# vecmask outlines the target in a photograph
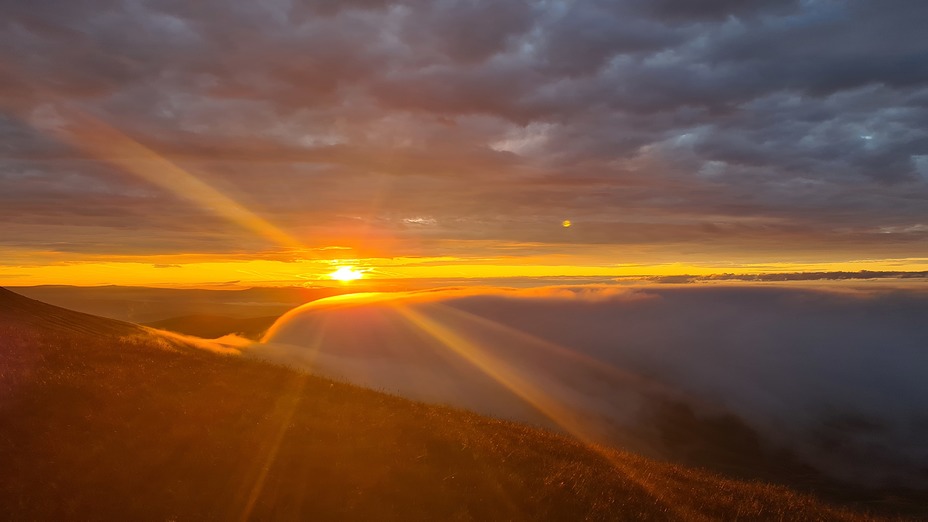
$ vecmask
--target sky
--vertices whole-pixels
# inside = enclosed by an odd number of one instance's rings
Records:
[[[197,0],[0,0],[0,284],[205,284],[234,281],[250,284],[317,284],[340,266],[350,266],[369,279],[656,275],[844,270],[927,270],[928,258],[928,4],[921,0],[721,0],[431,1],[343,0]]]

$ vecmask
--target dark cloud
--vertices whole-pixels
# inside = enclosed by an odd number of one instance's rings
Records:
[[[2,2],[3,118],[0,122],[3,197],[17,202],[18,219],[29,221],[62,212],[75,217],[71,226],[97,227],[100,247],[119,251],[121,238],[106,238],[106,223],[81,211],[93,191],[97,211],[157,235],[160,228],[188,229],[190,205],[158,191],[142,202],[140,180],[100,164],[54,137],[54,126],[68,124],[68,107],[86,111],[193,171],[282,226],[311,222],[330,229],[336,212],[408,239],[468,239],[616,245],[663,244],[676,252],[706,249],[741,251],[767,244],[770,251],[811,252],[825,244],[840,258],[886,254],[925,257],[928,184],[928,44],[921,23],[928,14],[924,2],[904,0],[876,3],[861,0],[751,1],[481,1],[223,2],[51,0],[36,3]],[[566,215],[577,221],[570,237],[542,224],[559,222]],[[427,215],[436,226],[402,229],[402,219]],[[149,219],[147,201],[157,201],[167,215]],[[17,244],[23,235],[4,232],[0,242]],[[49,241],[68,242],[49,226]],[[302,226],[303,240],[322,232]]]
[[[635,0],[627,3],[635,9],[650,16],[663,20],[678,22],[683,21],[721,21],[731,17],[748,17],[766,14],[782,14],[794,11],[800,6],[800,0],[712,0],[695,3],[684,0]]]
[[[509,43],[529,29],[533,25],[532,10],[528,2],[507,0],[468,0],[462,1],[444,0],[409,6],[410,12],[404,17],[400,36],[407,44],[432,60],[441,61],[448,60],[459,63],[470,63],[483,61],[497,53],[504,51]]]
[[[606,2],[571,3],[564,13],[551,16],[544,21],[544,37],[538,42],[542,51],[540,58],[548,69],[559,74],[574,75],[592,74],[597,71],[611,58],[620,54],[638,54],[657,51],[681,42],[692,35],[663,25],[659,20],[644,20],[615,9],[615,5]]]

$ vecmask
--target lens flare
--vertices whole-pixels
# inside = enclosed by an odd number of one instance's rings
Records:
[[[189,201],[210,212],[257,234],[272,242],[291,250],[301,251],[306,248],[301,242],[234,199],[215,188],[202,179],[114,126],[64,101],[54,93],[33,82],[0,63],[0,75],[28,89],[44,99],[43,107],[49,109],[54,116],[51,123],[37,122],[33,115],[22,113],[19,118],[37,130],[47,134],[84,152],[88,158],[107,163],[125,173],[133,175]]]

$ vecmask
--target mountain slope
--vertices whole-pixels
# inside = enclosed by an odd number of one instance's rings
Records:
[[[591,448],[551,433],[450,408],[427,405],[232,356],[222,356],[180,345],[139,327],[46,305],[0,289],[0,463],[0,519],[87,519],[187,520],[192,519],[514,520],[703,520],[726,519],[864,520],[868,517],[834,508],[781,487],[735,481],[602,448]]]
[[[18,327],[65,334],[69,333],[95,335],[105,335],[138,333],[140,329],[134,324],[99,317],[46,304],[20,295],[0,287],[0,324],[9,329],[14,329]]]

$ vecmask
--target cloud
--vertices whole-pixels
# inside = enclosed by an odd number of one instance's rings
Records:
[[[733,274],[716,274],[704,276],[677,275],[671,276],[652,276],[641,278],[627,278],[631,280],[642,279],[649,282],[677,284],[686,283],[721,281],[746,281],[779,282],[787,281],[868,280],[928,279],[928,272],[894,271],[874,271],[862,270],[857,272],[808,272],[786,273]]]
[[[644,13],[655,18],[677,22],[710,21],[722,21],[729,17],[749,17],[773,13],[781,14],[795,12],[801,4],[798,0],[751,0],[747,1],[729,0],[715,0],[703,2],[696,4],[682,0],[639,0],[634,2],[625,2]]]
[[[246,348],[244,353],[426,401],[449,403],[493,415],[546,425],[593,440],[616,443],[642,452],[687,461],[700,439],[717,454],[739,454],[735,461],[759,474],[793,459],[831,477],[872,486],[926,486],[924,441],[928,434],[928,386],[921,373],[926,364],[928,296],[924,291],[877,288],[823,290],[805,286],[730,286],[564,287],[522,290],[456,289],[404,294],[362,294],[323,299],[295,309],[280,318],[261,344]]]
[[[163,330],[147,327],[141,327],[157,338],[164,340],[164,344],[168,349],[172,349],[178,346],[185,347],[191,346],[200,349],[205,350],[224,355],[240,355],[243,349],[253,344],[253,340],[234,334],[226,335],[216,339],[205,339],[194,336]]]
[[[265,247],[259,240],[243,245],[240,230],[210,219],[208,211],[84,156],[40,129],[69,122],[53,118],[56,106],[78,106],[122,130],[312,245],[330,230],[394,237],[397,248],[434,250],[436,240],[602,244],[697,254],[709,243],[722,252],[784,253],[797,258],[822,248],[840,258],[909,256],[925,251],[925,230],[889,237],[879,229],[906,229],[928,221],[923,161],[928,152],[928,68],[923,57],[924,2],[900,0],[878,5],[864,0],[713,2],[652,1],[407,1],[215,2],[84,0],[5,4],[2,36],[5,116],[0,121],[0,208],[34,228],[2,233],[0,244],[31,248],[37,236],[102,253],[176,253],[192,247],[214,252]],[[541,224],[582,215],[568,237]],[[437,226],[408,228],[401,219],[429,215]],[[126,239],[126,229],[154,238],[145,246]],[[53,225],[63,218],[95,239]]]

